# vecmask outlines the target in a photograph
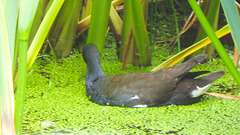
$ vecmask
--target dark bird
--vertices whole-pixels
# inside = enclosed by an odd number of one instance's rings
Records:
[[[192,104],[198,102],[203,95],[203,91],[205,91],[210,87],[210,83],[221,77],[225,73],[222,71],[213,73],[199,78],[195,78],[203,74],[209,73],[209,71],[189,72],[190,70],[198,64],[203,61],[206,55],[200,55],[193,58],[181,64],[167,68],[161,69],[157,71],[147,72],[131,73],[127,74],[111,75],[105,75],[101,67],[99,57],[99,52],[97,48],[94,44],[87,44],[83,49],[83,58],[87,65],[87,70],[85,83],[86,89],[88,96],[91,96],[91,101],[100,105],[104,105],[126,107],[155,107],[169,105],[187,105]]]

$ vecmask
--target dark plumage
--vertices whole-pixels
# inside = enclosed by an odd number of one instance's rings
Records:
[[[83,49],[83,57],[87,65],[87,71],[85,84],[87,93],[91,97],[91,101],[98,104],[103,105],[117,106],[132,107],[151,107],[168,105],[172,104],[177,105],[186,105],[195,103],[199,101],[203,94],[204,93],[197,89],[203,88],[203,86],[206,90],[210,83],[221,77],[225,73],[221,71],[213,73],[196,79],[194,78],[203,74],[209,73],[209,71],[189,72],[192,68],[202,61],[207,55],[200,55],[181,64],[167,68],[152,72],[147,72],[113,75],[105,75],[102,70],[100,64],[99,57],[99,53],[97,47],[93,44],[87,44]]]

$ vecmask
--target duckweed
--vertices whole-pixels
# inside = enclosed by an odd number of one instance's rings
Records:
[[[46,56],[39,57],[28,74],[24,121],[23,130],[25,134],[53,134],[57,133],[62,134],[240,134],[240,120],[239,116],[240,112],[240,100],[223,99],[205,95],[201,102],[192,105],[184,106],[171,106],[147,108],[126,108],[106,106],[101,106],[91,102],[86,95],[84,83],[85,79],[86,67],[81,55],[75,51],[71,57],[55,60],[52,57]],[[103,69],[106,74],[114,74],[134,72],[145,72],[150,70],[168,58],[163,48],[157,45],[152,47],[153,65],[150,67],[136,67],[128,64],[126,72],[121,70],[122,63],[118,60],[115,52],[114,45],[110,45],[110,48],[105,49],[101,57],[101,64]],[[215,81],[210,91],[220,93],[233,94],[235,83],[228,70],[220,59],[214,59],[214,60],[197,66],[193,71],[209,70],[213,72],[224,70],[226,74],[220,79]]]

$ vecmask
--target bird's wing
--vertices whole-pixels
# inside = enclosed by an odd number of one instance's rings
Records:
[[[129,74],[113,75],[102,78],[95,84],[98,88],[102,94],[109,98],[110,102],[119,106],[123,104],[130,107],[135,105],[139,105],[156,106],[168,100],[172,93],[172,90],[176,87],[177,79],[163,72],[159,74],[162,76],[160,76],[154,72],[147,72],[145,73],[135,73]]]

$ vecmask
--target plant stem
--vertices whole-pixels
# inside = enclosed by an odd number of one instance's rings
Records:
[[[19,134],[23,133],[22,132],[22,129],[23,115],[25,99],[26,87],[26,83],[27,65],[27,57],[28,41],[26,40],[20,40],[19,43],[19,56],[18,73],[17,88],[16,95],[15,93],[16,100],[15,105],[16,103],[15,110],[16,108],[15,119],[16,133]]]
[[[111,5],[111,1],[109,0],[103,0],[105,1],[97,0],[93,0],[92,10],[91,19],[89,30],[88,32],[87,43],[91,43],[96,44],[100,53],[101,53],[104,47],[104,43],[106,34],[106,31],[108,23],[110,9]]]
[[[173,0],[171,0],[171,3],[174,16],[175,24],[177,37],[178,45],[178,52],[182,51],[181,50],[180,43],[179,28],[178,25],[178,21],[175,8],[174,5]]]

